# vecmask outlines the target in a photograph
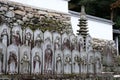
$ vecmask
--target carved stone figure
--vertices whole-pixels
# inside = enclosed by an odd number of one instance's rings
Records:
[[[86,40],[86,51],[90,51],[93,50],[92,45],[93,40],[92,39],[90,35],[87,35]]]
[[[71,51],[69,50],[64,50],[64,74],[71,74],[71,68],[72,62],[71,55]]]
[[[33,58],[33,68],[34,66],[33,70],[34,68],[34,73],[37,73],[38,74],[41,68],[39,67],[41,67],[41,63],[39,55],[39,52],[36,52],[34,57]]]
[[[18,31],[14,32],[13,30],[12,35],[12,39],[14,37],[15,38],[15,42],[17,46],[21,44],[21,39],[20,32]]]
[[[63,43],[63,47],[61,48],[66,49],[70,49],[70,42],[68,38],[64,38],[62,45]]]
[[[28,31],[25,35],[26,43],[26,45],[31,46],[31,39],[32,35],[31,37],[32,34],[29,32]]]
[[[72,72],[75,74],[79,74],[80,68],[79,70],[80,63],[80,59],[79,52],[75,50],[72,52]]]
[[[42,48],[44,46],[42,45],[43,39],[43,35],[42,31],[41,31],[38,29],[34,31],[34,46],[38,45],[39,46]]]
[[[6,28],[4,28],[1,34],[2,39],[2,43],[6,46],[8,46],[9,43],[7,42],[9,42],[8,33]]]
[[[73,38],[71,42],[71,51],[75,49],[76,51],[77,47],[77,42],[76,38]]]
[[[92,56],[90,56],[88,66],[89,73],[94,73],[94,64],[95,60],[94,62],[94,57]]]
[[[27,54],[27,51],[25,51],[21,60],[22,69],[22,73],[28,73],[29,71],[30,65],[29,58]]]
[[[52,73],[52,68],[53,70],[52,65],[53,60],[52,56],[53,58],[53,53],[51,47],[52,46],[48,44],[46,50],[45,49],[45,54],[44,58],[45,56],[44,60],[45,64],[44,62],[44,67],[45,73]]]
[[[56,58],[56,72],[59,74],[63,73],[62,72],[62,60],[60,54],[58,54],[58,56]]]
[[[87,56],[85,55],[83,55],[81,61],[81,73],[85,73],[83,74],[87,73]]]
[[[3,73],[3,62],[4,58],[3,60],[4,57],[2,49],[0,47],[0,73]]]
[[[58,37],[56,37],[54,44],[54,50],[60,49],[61,45],[60,47],[60,38]]]
[[[84,47],[84,43],[82,38],[80,38],[79,41],[78,45],[78,49],[80,52],[83,51]]]
[[[95,61],[95,69],[96,73],[101,73],[101,61],[98,56],[97,58],[96,56]]]
[[[17,73],[16,69],[17,65],[17,57],[14,51],[11,51],[9,56],[8,63],[8,72],[12,74],[15,73]]]

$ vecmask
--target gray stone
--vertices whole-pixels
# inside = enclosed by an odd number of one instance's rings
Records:
[[[23,23],[24,25],[24,22],[20,20],[17,20],[18,23],[22,25]]]
[[[15,16],[14,12],[10,11],[9,10],[6,14],[7,17],[11,18]]]
[[[16,19],[22,19],[22,16],[17,14],[15,16]]]
[[[33,14],[31,13],[27,14],[28,16],[28,18],[33,18]]]
[[[17,23],[13,23],[14,26],[17,26],[19,24]]]
[[[23,17],[22,20],[25,22],[30,20],[26,17]]]
[[[0,11],[7,11],[8,10],[7,7],[2,7],[1,6]]]
[[[9,7],[9,10],[13,10],[15,8],[13,7]]]
[[[20,10],[16,10],[14,11],[16,15],[17,14],[24,16],[26,13],[26,12]]]

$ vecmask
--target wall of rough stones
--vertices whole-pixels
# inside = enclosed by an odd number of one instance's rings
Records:
[[[8,1],[4,0],[6,1],[0,0],[0,22],[2,23],[6,23],[10,25],[10,27],[14,26],[15,25],[22,25],[22,27],[24,27],[28,26],[34,29],[39,28],[44,31],[47,29],[52,30],[58,30],[59,32],[62,31],[72,32],[70,21],[70,16],[69,14],[61,13],[54,11],[45,9],[41,9],[35,8],[31,6],[26,6],[19,3]]]

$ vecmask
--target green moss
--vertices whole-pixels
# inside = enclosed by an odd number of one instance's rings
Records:
[[[52,18],[46,17],[47,18],[42,18],[41,21],[36,24],[31,24],[31,22],[27,22],[22,26],[25,27],[29,27],[33,30],[38,29],[39,28],[42,32],[43,30],[43,32],[47,30],[52,31],[59,31],[57,32],[61,33],[61,31],[66,30],[69,28],[70,24],[67,23],[60,20],[56,20]]]

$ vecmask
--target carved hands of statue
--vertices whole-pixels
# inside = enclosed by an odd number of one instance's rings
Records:
[[[61,62],[61,57],[59,55],[56,60],[57,62]]]
[[[71,66],[72,62],[71,64],[71,59],[68,55],[65,59],[65,64],[70,64]]]

